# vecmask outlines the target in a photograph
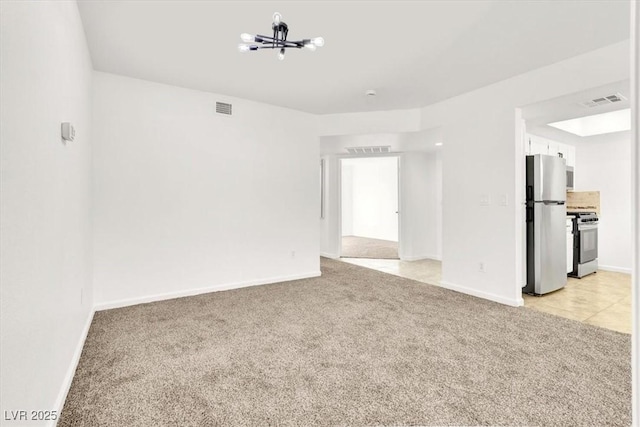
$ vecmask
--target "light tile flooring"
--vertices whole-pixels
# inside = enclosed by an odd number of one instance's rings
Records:
[[[523,295],[526,307],[625,333],[632,333],[631,282],[631,276],[627,274],[600,270],[596,273],[586,276],[581,279],[569,278],[566,287],[558,291],[538,297],[527,295]]]
[[[580,279],[569,278],[566,287],[558,291],[538,297],[523,295],[525,307],[598,326],[630,334],[632,322],[631,297],[631,278],[629,274],[619,273],[600,270],[596,273]],[[426,283],[438,285],[441,279],[441,262],[433,260],[405,261],[385,259],[341,258],[342,261]]]
[[[435,260],[427,259],[415,261],[403,261],[396,259],[379,259],[357,258],[339,258],[342,261],[380,271],[426,283],[437,285],[441,282],[441,262]]]

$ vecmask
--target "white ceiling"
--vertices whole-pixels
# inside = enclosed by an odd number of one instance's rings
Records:
[[[582,137],[548,126],[549,123],[599,114],[630,108],[630,80],[625,80],[567,95],[522,107],[522,115],[526,122],[527,130],[544,137],[561,140],[568,143],[577,144],[592,141],[602,140],[601,136]],[[623,95],[626,99],[622,101],[589,108],[581,105],[583,102],[617,93]]]
[[[370,2],[360,1],[300,2],[136,1],[80,0],[79,5],[95,70],[264,102],[319,114],[413,108],[424,106],[512,76],[629,38],[629,6],[627,1],[504,1],[416,1]],[[322,35],[327,43],[316,51],[288,51],[284,61],[277,60],[275,52],[261,51],[242,54],[237,51],[240,32],[270,34],[272,14],[278,10],[289,27],[289,38],[294,40]],[[363,94],[368,88],[378,91],[376,99],[369,99]]]
[[[630,98],[630,80],[625,80],[610,84],[593,88],[522,107],[522,114],[524,119],[529,123],[540,125],[545,125],[552,122],[571,119],[623,109],[630,107],[629,96]],[[586,107],[580,104],[586,101],[614,94],[619,93],[627,99],[622,101],[594,107]]]

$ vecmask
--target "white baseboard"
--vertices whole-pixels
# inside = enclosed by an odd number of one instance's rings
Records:
[[[415,261],[427,259],[436,260],[440,261],[440,259],[438,256],[430,254],[426,254],[428,255],[405,256],[401,256],[400,259],[402,261]]]
[[[627,268],[614,266],[602,265],[598,265],[598,269],[601,270],[630,274],[632,273],[632,269],[631,268]]]
[[[99,311],[158,301],[190,296],[214,292],[275,283],[322,276],[320,271],[315,271],[309,273],[294,275],[275,277],[264,279],[216,285],[204,288],[199,288],[177,291],[118,300],[99,303],[94,306],[95,311]]]
[[[339,259],[340,257],[340,255],[338,254],[334,254],[323,252],[321,252],[320,255],[322,257],[333,259]]]
[[[73,355],[70,363],[68,367],[60,390],[54,406],[54,409],[58,411],[58,420],[60,416],[74,377],[87,336],[94,316],[95,310],[91,309]],[[49,422],[49,425],[53,427],[57,425],[57,420]]]
[[[524,300],[522,297],[516,298],[509,298],[499,295],[485,292],[459,285],[451,283],[452,282],[441,281],[440,286],[447,289],[466,294],[485,299],[506,305],[517,307],[524,305]]]

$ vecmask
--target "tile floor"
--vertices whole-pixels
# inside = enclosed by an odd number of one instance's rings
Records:
[[[403,261],[396,259],[379,259],[357,258],[340,258],[340,260],[346,262],[376,270],[411,279],[418,281],[436,285],[440,284],[441,278],[441,262],[435,260],[427,259],[415,261]]]
[[[586,276],[581,279],[569,278],[566,287],[558,291],[538,297],[527,295],[523,295],[526,307],[625,333],[632,333],[631,282],[631,276],[627,274],[600,270],[596,273]]]
[[[629,334],[632,332],[631,287],[631,276],[627,274],[600,270],[596,273],[585,277],[581,279],[569,278],[566,287],[553,293],[537,297],[524,294],[525,307]],[[341,258],[342,261],[430,284],[439,285],[441,278],[441,261],[432,260],[406,261],[383,259]]]

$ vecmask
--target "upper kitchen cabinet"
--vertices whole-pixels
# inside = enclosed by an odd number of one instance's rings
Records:
[[[575,168],[575,161],[576,155],[574,146],[557,142],[541,137],[535,135],[527,134],[526,137],[526,142],[525,151],[527,155],[543,154],[548,155],[559,156],[565,159],[567,166],[571,166]]]
[[[538,139],[534,138],[529,138],[528,156],[529,155],[541,154],[545,154],[545,155],[549,153],[549,148],[547,143],[545,142],[539,141]]]
[[[576,150],[574,146],[560,143],[557,143],[556,153],[549,153],[554,154],[560,155],[567,160],[566,161],[567,166],[575,167],[575,159],[576,155],[575,152]]]

